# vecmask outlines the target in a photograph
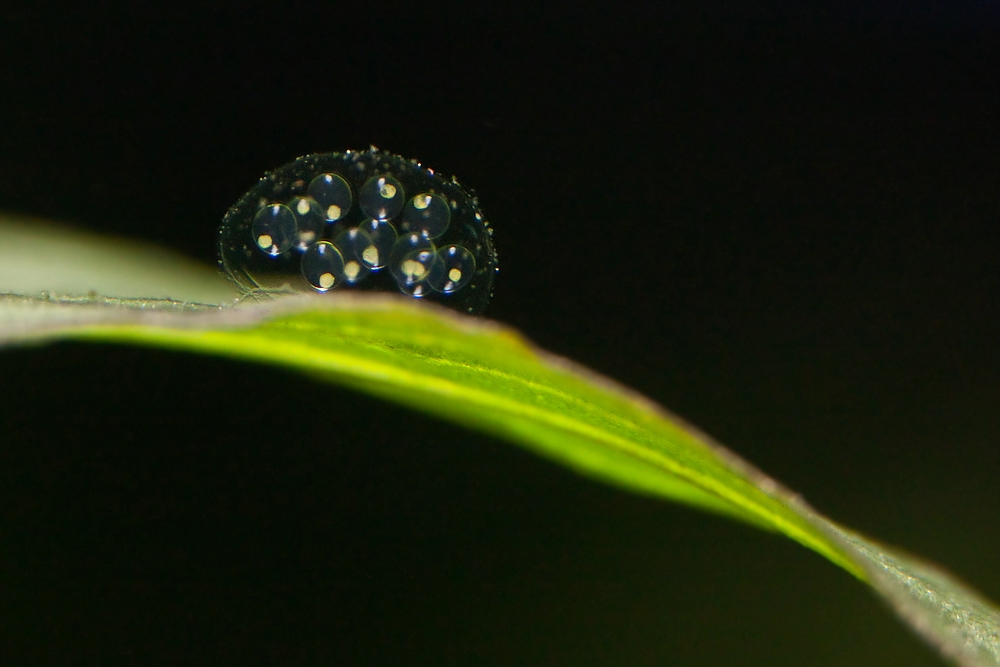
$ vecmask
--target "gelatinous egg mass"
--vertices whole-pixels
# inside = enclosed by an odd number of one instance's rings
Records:
[[[491,297],[498,259],[492,245],[492,231],[473,196],[452,179],[446,179],[415,162],[374,148],[368,150],[305,155],[267,174],[228,211],[220,228],[220,267],[246,294],[264,295],[300,291],[326,293],[355,290],[390,291],[439,302],[466,313],[480,313]]]

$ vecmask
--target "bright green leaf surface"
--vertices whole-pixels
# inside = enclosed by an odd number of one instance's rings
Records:
[[[875,587],[906,620],[947,656],[967,665],[1000,664],[1000,612],[973,592],[929,566],[861,538],[819,516],[798,497],[658,406],[603,378],[534,348],[516,333],[495,323],[473,320],[400,297],[370,297],[345,295],[294,298],[240,307],[213,308],[176,300],[4,296],[0,301],[0,342],[35,342],[58,337],[147,345],[281,365],[403,404],[500,437],[605,482],[697,507],[787,535]],[[185,277],[187,269],[174,267],[174,274]]]
[[[611,387],[605,380],[588,379],[565,364],[538,354],[516,334],[494,325],[478,325],[403,298],[345,299],[345,307],[324,308],[330,298],[299,299],[293,315],[281,314],[249,329],[204,331],[155,326],[94,327],[75,330],[72,335],[201,351],[289,366],[492,433],[607,481],[726,514],[782,532],[861,577],[857,568],[828,538],[779,497],[765,493],[753,481],[735,471],[718,453],[683,425],[654,406]]]

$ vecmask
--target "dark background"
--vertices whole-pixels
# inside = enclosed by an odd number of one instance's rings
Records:
[[[495,228],[502,268],[489,316],[517,327],[540,344],[631,385],[700,426],[841,522],[945,564],[994,599],[1000,599],[1000,355],[998,351],[1000,168],[997,6],[986,2],[899,3],[868,10],[841,3],[790,7],[703,2],[557,9],[340,3],[204,5],[199,12],[158,14],[99,3],[0,8],[0,208],[147,240],[213,263],[217,221],[262,172],[304,153],[376,146],[418,159],[475,187]],[[799,545],[727,521],[600,486],[497,441],[279,370],[156,351],[63,344],[4,352],[0,361],[0,642],[5,664],[126,658],[137,663],[553,665],[940,665],[862,584]]]

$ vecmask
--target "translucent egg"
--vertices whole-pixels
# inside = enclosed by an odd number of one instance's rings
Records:
[[[391,175],[385,174],[372,177],[364,183],[359,192],[359,202],[362,212],[370,218],[382,220],[388,220],[396,217],[403,207],[405,200],[405,192],[402,183]]]
[[[300,265],[303,278],[317,291],[325,292],[337,287],[345,278],[345,262],[339,250],[330,241],[320,241],[303,252]]]
[[[462,289],[472,278],[475,273],[476,264],[473,254],[467,249],[459,245],[452,245],[438,250],[438,259],[427,278],[427,282],[434,290],[446,294],[450,294]]]
[[[405,231],[422,233],[431,239],[438,239],[448,228],[451,216],[449,205],[440,195],[429,193],[419,193],[404,205],[401,228]]]
[[[371,270],[377,270],[384,267],[397,240],[397,231],[389,221],[372,219],[365,222],[362,227],[371,243],[360,254],[360,258]]]
[[[313,244],[319,241],[324,230],[326,221],[318,203],[312,197],[296,197],[289,200],[288,207],[296,217],[297,231],[295,244],[296,248],[303,251]]]
[[[411,232],[400,237],[394,245],[388,261],[388,268],[400,291],[411,296],[422,297],[433,291],[427,281],[436,262],[438,262],[437,251],[432,241],[422,234]]]
[[[404,264],[418,253],[424,251],[434,254],[436,250],[434,243],[421,233],[411,232],[398,238],[393,246],[388,259],[389,270],[398,283],[409,283],[414,282],[412,267]],[[427,275],[422,275],[418,280],[423,280]]]
[[[225,215],[219,233],[220,267],[246,293],[261,297],[300,290],[324,293],[345,290],[400,292],[440,303],[468,313],[480,313],[490,299],[497,266],[491,231],[475,197],[450,178],[444,178],[417,163],[373,148],[369,150],[307,155],[264,175]]]
[[[310,181],[307,189],[308,195],[316,201],[326,220],[332,222],[339,220],[348,213],[353,202],[353,196],[350,186],[344,178],[334,173],[324,173],[317,176]]]
[[[340,251],[344,259],[345,264],[344,269],[345,279],[352,284],[358,283],[365,279],[371,271],[371,267],[362,259],[370,254],[370,249],[373,245],[371,237],[361,229],[355,227],[342,230],[334,239],[333,243]]]
[[[283,204],[273,204],[260,208],[254,216],[252,228],[252,236],[258,248],[263,252],[271,256],[278,256],[289,250],[296,241],[298,229],[295,215],[289,207]]]
[[[413,251],[400,258],[398,262],[393,264],[393,272],[400,287],[407,288],[426,281],[437,259],[436,251],[431,249]]]

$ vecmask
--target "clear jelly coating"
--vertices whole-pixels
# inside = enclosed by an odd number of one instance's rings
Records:
[[[219,231],[220,267],[247,295],[262,296],[288,292],[381,291],[401,293],[448,305],[460,311],[475,314],[481,312],[491,297],[497,265],[491,229],[474,196],[452,179],[444,178],[418,163],[374,149],[306,155],[266,174],[226,213]]]

